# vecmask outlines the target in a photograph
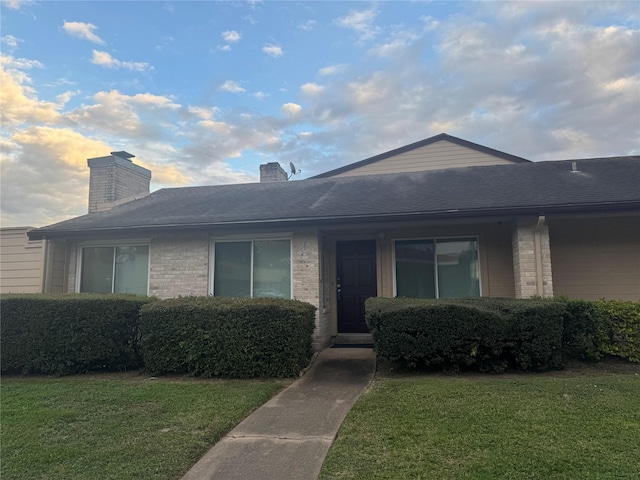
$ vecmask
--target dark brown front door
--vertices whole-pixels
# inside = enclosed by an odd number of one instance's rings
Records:
[[[364,303],[367,298],[377,296],[376,259],[376,240],[363,240],[361,241],[345,241],[337,242],[337,293],[338,333],[361,333],[369,331],[366,325]]]

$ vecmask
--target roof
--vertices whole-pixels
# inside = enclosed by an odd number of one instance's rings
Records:
[[[640,209],[640,156],[538,162],[461,168],[409,173],[326,178],[284,182],[241,184],[161,189],[143,198],[101,212],[97,212],[30,231],[29,236],[33,239],[111,233],[143,234],[150,232],[246,225],[295,225],[402,219],[424,219],[486,216],[500,214],[548,214],[553,212],[632,209]],[[578,171],[571,171],[575,161]]]
[[[530,162],[529,160],[465,140],[445,133],[441,133],[432,137],[380,154],[368,158],[339,168],[322,173],[311,178],[327,178],[383,160],[394,156],[444,140],[464,147],[517,163],[523,163]]]

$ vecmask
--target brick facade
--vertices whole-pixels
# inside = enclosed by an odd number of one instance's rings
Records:
[[[522,219],[515,224],[512,235],[512,248],[514,275],[515,291],[516,298],[530,298],[536,295],[547,297],[553,297],[553,287],[549,235],[549,230],[546,222],[538,224],[535,219]]]
[[[151,174],[149,170],[134,164],[130,160],[121,158],[115,155],[90,159],[88,163],[90,170],[89,195],[89,213],[99,211],[99,206],[137,195],[149,193]]]

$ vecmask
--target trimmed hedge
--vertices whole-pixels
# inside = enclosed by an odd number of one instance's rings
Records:
[[[605,347],[611,336],[611,330],[607,316],[602,311],[595,302],[580,300],[571,300],[562,298],[561,300],[567,304],[563,317],[563,335],[562,339],[564,354],[568,357],[584,360],[599,360],[603,356]]]
[[[123,295],[100,295],[80,294],[60,295],[28,294],[24,295],[13,294],[2,296],[0,300],[2,319],[0,332],[1,366],[2,372],[13,373],[36,373],[62,375],[96,371],[112,371],[141,368],[142,364],[138,341],[138,317],[141,306],[152,300],[148,298]]]
[[[155,302],[144,306],[141,311],[141,325],[143,357],[146,369],[154,374],[171,373],[186,373],[203,377],[220,376],[247,378],[252,377],[287,377],[296,375],[309,364],[312,354],[312,335],[315,325],[315,307],[309,304],[293,300],[259,298],[253,299],[239,299],[208,297],[184,297]]]
[[[498,372],[511,368],[540,371],[562,367],[561,351],[563,303],[546,301],[502,299],[458,299],[446,300],[369,298],[366,303],[366,318],[374,339],[378,355],[405,368],[438,368],[447,370],[470,369]]]
[[[640,362],[640,302],[625,301],[619,300],[599,300],[595,305],[600,314],[605,317],[609,328],[610,336],[604,344],[602,348],[603,352],[613,355],[621,357],[633,362]]]

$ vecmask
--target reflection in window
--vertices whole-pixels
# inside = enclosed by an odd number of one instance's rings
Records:
[[[291,265],[290,240],[262,240],[260,241],[216,242],[214,258],[214,280],[213,290],[215,296],[236,297],[266,297],[291,298]]]
[[[136,245],[134,246],[115,246],[83,247],[80,286],[80,292],[95,293],[123,293],[141,295],[147,295],[149,256],[149,245]]]
[[[396,295],[403,297],[428,298],[445,298],[480,297],[480,291],[477,243],[477,239],[418,239],[416,240],[404,240],[395,242]]]

